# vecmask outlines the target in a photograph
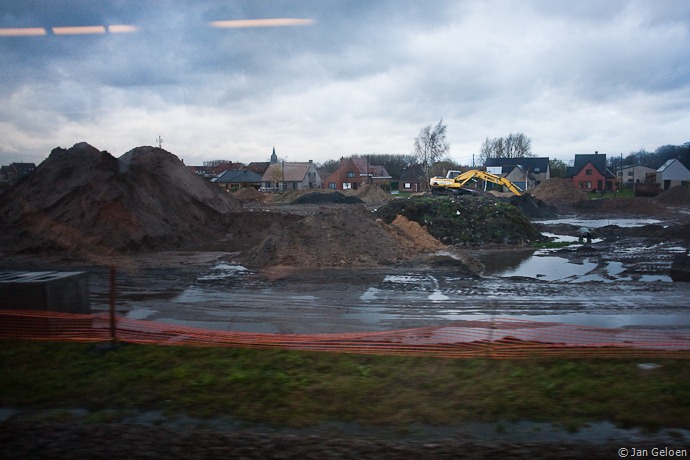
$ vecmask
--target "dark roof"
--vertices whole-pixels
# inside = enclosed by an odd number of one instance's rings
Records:
[[[256,173],[260,175],[263,175],[269,167],[271,163],[269,162],[252,162],[247,165],[247,169]]]
[[[574,173],[573,175],[577,175],[588,163],[591,163],[598,172],[603,176],[607,176],[606,163],[606,154],[576,154],[575,157],[573,169]]]
[[[538,168],[539,173],[546,172],[549,166],[549,157],[522,157],[518,158],[487,158],[484,166],[489,167],[522,166],[530,172],[534,172]]]
[[[351,158],[352,162],[359,171],[360,175],[371,175],[375,177],[382,178],[391,178],[390,174],[386,171],[385,167],[381,165],[374,165],[368,162],[367,158]],[[367,172],[367,167],[369,168]]]
[[[573,166],[566,167],[566,177],[571,178],[579,174],[590,162],[596,170],[603,176],[608,179],[616,177],[606,166],[606,154],[576,154]]]
[[[17,174],[28,174],[36,168],[36,165],[33,163],[13,163],[9,166],[14,167],[14,168]]]
[[[400,173],[400,181],[413,183],[418,182],[426,182],[426,176],[423,167],[416,164],[403,168]]]
[[[253,172],[254,171],[244,170],[228,170],[224,172],[220,175],[212,180],[212,182],[219,183],[257,183],[261,182],[262,177]]]

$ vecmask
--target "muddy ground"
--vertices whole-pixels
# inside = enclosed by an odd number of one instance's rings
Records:
[[[399,259],[391,255],[391,263],[356,265],[343,256],[344,264],[306,268],[280,263],[255,268],[244,266],[244,252],[287,225],[300,225],[305,219],[344,208],[348,213],[371,212],[380,205],[245,203],[245,211],[255,212],[251,219],[235,219],[231,242],[207,244],[197,250],[161,251],[114,255],[97,259],[72,258],[64,254],[39,257],[16,254],[3,257],[0,270],[86,270],[89,274],[93,310],[106,312],[109,294],[108,265],[117,266],[117,309],[127,317],[224,330],[291,333],[324,333],[394,329],[446,324],[469,319],[508,317],[596,326],[690,331],[690,283],[673,283],[668,275],[672,259],[690,248],[690,208],[682,205],[659,206],[652,201],[616,201],[570,206],[559,219],[532,219],[535,228],[552,238],[574,239],[580,225],[592,227],[595,240],[591,246],[576,245],[558,249],[537,249],[507,245],[476,246],[462,249],[482,264],[482,270],[468,270],[449,249],[429,249],[430,257]],[[530,441],[510,430],[499,436],[489,428],[484,437],[431,436],[412,439],[407,436],[371,433],[367,436],[315,430],[308,433],[271,432],[212,426],[89,425],[23,421],[22,415],[11,416],[1,437],[5,458],[74,458],[75,449],[92,458],[327,458],[543,458],[616,458],[622,434],[616,431],[594,443],[567,435],[555,441],[537,433]],[[640,432],[625,431],[626,442],[641,446],[665,441]],[[681,442],[690,442],[690,434],[683,433]]]

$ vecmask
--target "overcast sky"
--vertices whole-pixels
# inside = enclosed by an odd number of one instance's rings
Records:
[[[286,161],[323,161],[353,154],[377,153],[410,154],[420,129],[441,119],[446,123],[451,159],[469,165],[485,139],[521,132],[531,139],[533,154],[568,160],[575,154],[599,152],[613,155],[690,141],[690,2],[686,0],[609,1],[605,0],[390,1],[146,0],[6,0],[0,6],[0,165],[16,161],[41,162],[55,146],[68,147],[83,140],[118,157],[136,146],[155,145],[160,134],[164,148],[193,165],[208,160],[267,161],[273,148]],[[60,29],[98,25],[93,29]]]

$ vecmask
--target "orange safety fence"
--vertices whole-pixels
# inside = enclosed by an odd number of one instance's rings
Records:
[[[487,357],[492,358],[555,357],[619,357],[690,358],[690,332],[667,330],[612,329],[504,318],[490,320],[460,321],[445,325],[379,332],[316,334],[274,334],[210,330],[151,321],[117,317],[114,330],[107,314],[77,314],[40,311],[6,311],[0,311],[0,339],[101,342],[113,340],[111,333],[115,330],[115,340],[130,343],[183,346],[260,348],[274,348],[310,351],[461,358]]]

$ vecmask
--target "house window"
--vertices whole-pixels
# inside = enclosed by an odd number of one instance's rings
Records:
[[[347,178],[353,178],[355,177],[355,173],[350,171],[348,171],[346,175]]]
[[[347,190],[352,189],[352,183],[343,183],[343,190]]]
[[[329,182],[328,187],[329,189],[336,190],[337,188],[337,183],[335,182]]]
[[[587,176],[591,176],[592,174],[592,169],[586,169],[585,173]]]
[[[411,189],[411,183],[405,183],[404,186],[405,189]]]
[[[592,187],[592,182],[590,181],[580,181],[579,184],[581,189],[591,189]]]
[[[535,173],[539,173],[540,172],[540,168],[539,167],[535,167],[533,172]]]

